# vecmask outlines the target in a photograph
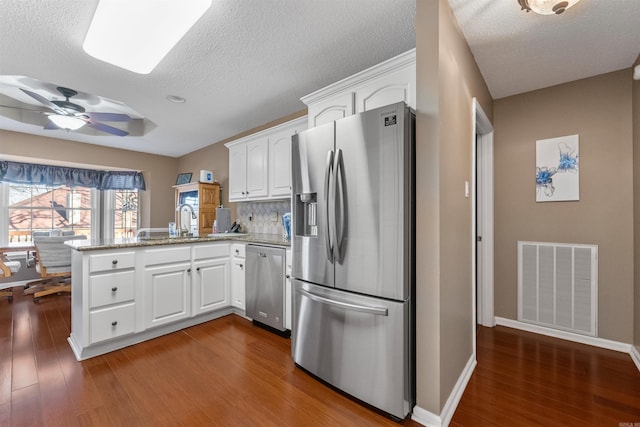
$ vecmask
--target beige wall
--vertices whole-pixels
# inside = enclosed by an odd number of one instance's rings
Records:
[[[634,343],[636,348],[640,353],[640,81],[633,81],[633,88],[633,158],[634,180],[634,255],[634,267],[634,280],[635,292],[634,305],[635,309],[634,324]]]
[[[226,207],[231,207],[232,222],[237,219],[236,210],[237,203],[230,203],[228,198],[229,178],[228,151],[224,144],[243,137],[277,125],[308,114],[305,109],[261,126],[239,134],[219,142],[215,143],[196,151],[183,156],[178,159],[178,168],[180,172],[192,172],[195,180],[201,170],[213,170],[214,178],[220,182],[222,190],[221,203]]]
[[[494,102],[495,261],[495,315],[511,319],[517,319],[517,240],[594,244],[599,245],[599,337],[629,343],[633,341],[633,213],[631,75],[628,69],[501,99]],[[580,177],[580,202],[535,203],[535,140],[579,133]]]
[[[165,227],[168,221],[173,220],[174,213],[174,193],[171,186],[175,184],[177,173],[178,160],[174,158],[106,147],[58,139],[0,130],[0,159],[4,159],[8,156],[15,156],[22,157],[20,161],[42,163],[42,160],[51,160],[55,162],[68,162],[82,165],[86,167],[94,166],[98,167],[119,168],[143,171],[147,190],[140,193],[141,203],[141,226],[146,227]]]
[[[473,332],[472,247],[472,201],[464,195],[465,181],[471,181],[472,163],[473,121],[472,98],[476,97],[490,118],[492,114],[492,99],[446,0],[417,1],[416,31],[417,57],[417,117],[416,172],[417,260],[416,264],[417,296],[417,406],[439,415],[473,352]]]

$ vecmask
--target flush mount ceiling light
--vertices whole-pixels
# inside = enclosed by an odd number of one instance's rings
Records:
[[[48,116],[48,119],[59,128],[69,130],[76,130],[80,128],[86,124],[86,122],[79,118],[72,116],[54,114]]]
[[[137,73],[149,74],[205,12],[211,5],[212,0],[191,0],[184,2],[169,0],[100,0],[83,44],[83,49],[90,55],[98,59]]]
[[[563,1],[557,0],[517,0],[523,10],[527,12],[531,11],[543,15],[547,15],[560,14],[580,1],[581,0],[567,0]]]

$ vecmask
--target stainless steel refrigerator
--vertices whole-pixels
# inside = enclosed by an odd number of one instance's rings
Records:
[[[415,401],[415,356],[414,263],[415,241],[414,174],[415,120],[413,112],[402,102],[348,117],[310,129],[294,136],[292,142],[292,196],[293,214],[292,237],[293,263],[292,267],[293,285],[292,356],[296,364],[317,377],[360,400],[398,418],[403,418],[411,411]]]

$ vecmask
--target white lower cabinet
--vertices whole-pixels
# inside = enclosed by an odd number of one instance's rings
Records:
[[[291,276],[292,268],[292,250],[287,248],[285,259],[286,264],[285,273],[285,328],[291,330],[292,326],[292,280]]]
[[[90,328],[91,342],[95,343],[114,338],[134,332],[135,324],[135,307],[133,302],[116,307],[95,310],[90,313]]]
[[[244,315],[245,305],[245,279],[244,275],[245,243],[207,242],[138,247],[122,249],[74,250],[72,254],[72,284],[71,333],[68,340],[78,360],[83,360],[235,312]],[[290,325],[290,283],[288,283],[287,317]]]
[[[225,257],[220,259],[215,259],[199,260],[194,262],[195,270],[192,270],[193,290],[193,315],[197,315],[229,306],[231,302],[229,279],[229,258]]]
[[[135,282],[134,275],[135,253],[131,251],[109,251],[105,253],[91,255],[87,258],[89,291],[85,294],[88,300],[89,308],[84,317],[88,320],[88,327],[84,328],[86,335],[83,341],[93,344],[133,333],[135,326]]]
[[[241,310],[241,314],[244,314],[246,309],[245,302],[245,244],[231,244],[231,277],[232,299],[232,306],[237,309]]]
[[[146,302],[145,306],[146,314],[145,319],[146,327],[153,327],[224,308],[231,304],[229,269],[229,244],[219,244],[184,246],[146,250],[144,255],[145,271],[144,278]]]
[[[187,245],[176,246],[147,249],[143,252],[144,275],[143,279],[145,302],[144,310],[145,328],[153,327],[177,321],[189,317],[191,313],[191,247]]]

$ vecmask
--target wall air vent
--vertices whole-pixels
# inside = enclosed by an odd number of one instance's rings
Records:
[[[589,245],[518,241],[518,320],[524,322],[590,336],[597,336],[597,321],[598,245]]]

